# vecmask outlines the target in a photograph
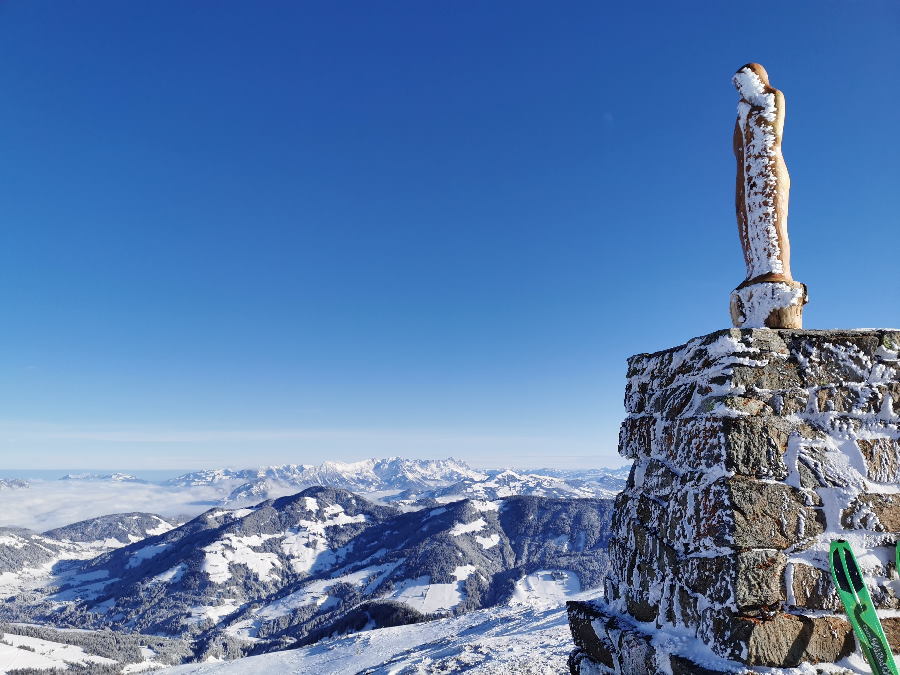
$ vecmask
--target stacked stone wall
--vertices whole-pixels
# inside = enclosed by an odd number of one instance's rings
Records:
[[[627,487],[617,499],[610,553],[613,572],[606,581],[604,602],[570,604],[570,618],[578,650],[573,657],[573,670],[587,672],[585,664],[622,673],[669,672],[685,659],[678,652],[691,651],[695,672],[740,672],[740,666],[794,667],[801,663],[832,663],[846,657],[855,645],[828,573],[827,552],[832,539],[847,538],[855,547],[879,610],[900,610],[900,583],[892,561],[900,523],[900,364],[900,331],[812,331],[735,329],[715,333],[663,352],[630,358],[625,399],[628,414],[620,433],[620,454],[635,461]],[[884,611],[883,621],[895,648],[900,647],[900,619]],[[695,660],[707,649],[705,666]],[[646,647],[634,652],[635,639]]]

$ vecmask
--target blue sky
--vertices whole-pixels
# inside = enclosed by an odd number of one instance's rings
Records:
[[[734,163],[730,147],[736,100],[729,75],[746,61],[761,61],[788,100],[784,150],[793,183],[789,224],[795,277],[810,286],[807,328],[900,326],[898,281],[900,4],[893,2],[681,3],[80,1],[8,0],[0,5],[0,168],[2,348],[0,352],[0,468],[171,468],[356,459],[375,455],[456,456],[478,465],[614,466],[627,355],[669,347],[729,325],[728,293],[744,276],[733,211]]]

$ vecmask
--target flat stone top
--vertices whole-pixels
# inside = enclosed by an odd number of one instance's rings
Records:
[[[655,389],[692,382],[696,385],[704,384],[704,390],[732,379],[738,369],[767,369],[774,374],[788,367],[798,369],[800,376],[795,385],[837,384],[846,379],[856,379],[855,370],[870,373],[858,381],[876,382],[897,381],[900,376],[900,330],[889,329],[838,330],[744,329],[726,329],[695,338],[682,345],[650,354],[638,354],[628,359],[626,397],[631,393],[645,391],[648,386]],[[773,383],[784,378],[771,379],[771,383],[758,382],[756,386],[779,389]],[[900,401],[900,393],[894,397]]]
[[[853,341],[868,337],[876,338],[883,343],[886,337],[889,343],[900,345],[900,328],[823,329],[801,329],[803,330],[758,328],[744,329],[732,328],[717,331],[693,338],[680,345],[650,353],[638,353],[628,358],[630,362],[636,359],[647,359],[661,356],[682,350],[715,343],[718,338],[726,336],[745,344],[755,343],[755,347],[765,349],[767,345],[779,342],[783,343],[796,340],[812,342],[822,341],[827,342],[847,340]]]
[[[651,354],[639,354],[629,358],[625,394],[625,407],[630,415],[654,414],[668,418],[703,415],[726,416],[745,414],[745,410],[731,406],[725,399],[735,396],[763,400],[772,395],[800,395],[820,397],[817,389],[824,387],[856,387],[854,398],[861,400],[878,388],[877,398],[884,403],[883,414],[892,417],[900,412],[900,331],[885,329],[839,330],[729,329],[695,338],[680,346]],[[782,414],[779,403],[769,413],[776,409]]]

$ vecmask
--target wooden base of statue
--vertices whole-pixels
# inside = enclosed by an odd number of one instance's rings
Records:
[[[808,299],[806,284],[794,281],[778,281],[776,282],[761,282],[739,287],[731,293],[730,310],[733,325],[738,328],[802,329],[802,310]]]

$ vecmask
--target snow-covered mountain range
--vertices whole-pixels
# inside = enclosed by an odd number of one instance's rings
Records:
[[[489,644],[506,645],[502,624],[526,630],[526,608],[539,604],[550,613],[541,619],[555,636],[541,653],[555,664],[562,655],[562,601],[571,595],[597,588],[607,568],[606,546],[614,494],[626,483],[621,471],[476,470],[457,460],[414,460],[391,458],[356,462],[197,471],[158,484],[115,473],[70,475],[64,480],[8,486],[7,495],[20,492],[40,504],[40,495],[58,485],[62,495],[103,495],[103,504],[132,494],[173,503],[172,513],[187,513],[192,504],[208,506],[181,518],[137,512],[103,515],[39,532],[16,527],[0,528],[0,623],[0,670],[11,667],[58,668],[66,665],[97,673],[138,672],[186,661],[247,657],[247,663],[272,663],[261,655],[288,649],[304,655],[296,666],[321,671],[302,648],[329,639],[352,650],[375,640],[375,634],[406,635],[421,648],[455,622],[469,633],[450,649],[435,649],[433,658],[447,666],[477,657],[464,643],[480,636]],[[393,645],[382,660],[402,667],[407,657]]]
[[[167,481],[170,486],[214,486],[231,487],[230,492],[219,501],[223,506],[236,507],[291,494],[301,489],[317,485],[340,488],[368,495],[379,493],[377,497],[387,501],[410,503],[430,500],[445,501],[464,498],[493,499],[516,495],[527,495],[557,497],[589,497],[610,498],[623,489],[627,475],[623,470],[554,471],[545,469],[523,472],[508,470],[475,470],[459,460],[415,460],[399,458],[365,460],[352,463],[326,462],[320,465],[284,465],[241,470],[217,469],[192,472]]]
[[[327,636],[392,625],[409,624],[512,602],[543,586],[572,591],[597,585],[606,570],[606,542],[612,502],[605,500],[516,496],[494,501],[462,500],[431,508],[408,511],[371,502],[345,490],[317,487],[241,510],[213,509],[184,524],[74,565],[65,575],[47,578],[43,588],[34,586],[15,603],[0,603],[0,619],[67,627],[134,631],[194,640],[196,658],[219,658],[266,652],[313,643]]]
[[[515,494],[564,497],[592,496],[602,498],[611,497],[625,487],[625,476],[622,470],[558,471],[550,469],[522,470],[495,469],[477,470],[458,460],[418,460],[388,458],[349,463],[329,462],[319,465],[287,465],[239,469],[213,469],[191,472],[166,481],[156,482],[124,473],[102,472],[70,474],[65,480],[10,478],[0,484],[0,526],[25,527],[40,531],[107,514],[125,512],[149,512],[184,521],[215,505],[233,508],[253,505],[262,501],[292,494],[316,485],[346,489],[381,503],[393,503],[406,509],[422,507],[461,498],[492,499]]]
[[[97,473],[86,472],[82,473],[70,473],[63,476],[58,480],[71,481],[106,481],[125,482],[146,483],[150,482],[130,474],[119,472],[115,472],[107,474]]]
[[[481,478],[484,474],[455,459],[435,460],[422,460],[395,457],[382,459],[370,459],[351,463],[327,462],[317,465],[290,464],[238,470],[230,469],[215,469],[192,472],[166,481],[166,485],[179,486],[209,485],[233,481],[249,482],[259,480],[271,480],[300,487],[323,486],[340,488],[357,492],[422,488],[444,485],[468,478]]]
[[[411,506],[432,501],[440,503],[467,498],[492,500],[510,496],[523,495],[568,498],[588,497],[613,498],[622,488],[624,481],[613,477],[604,482],[577,480],[567,480],[544,475],[518,473],[511,470],[491,470],[451,483],[434,481],[431,485],[404,489],[397,488],[408,481],[384,482],[379,490],[361,492],[385,502]],[[219,502],[224,506],[237,507],[293,493],[306,484],[269,478],[260,478],[239,485]]]

